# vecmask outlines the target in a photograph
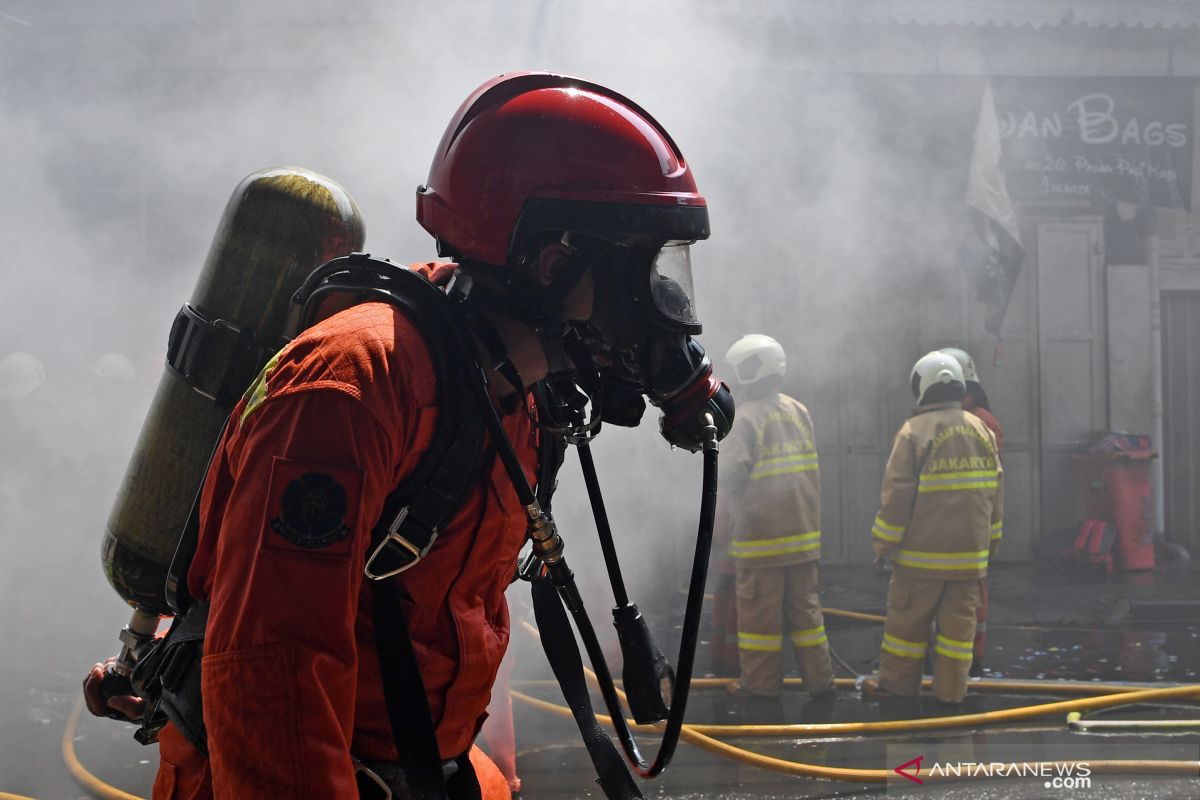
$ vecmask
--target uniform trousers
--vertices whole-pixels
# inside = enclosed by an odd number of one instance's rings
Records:
[[[879,668],[879,687],[886,691],[903,695],[915,695],[919,692],[923,667],[931,636],[931,626],[936,622],[936,634],[932,636],[934,648],[933,687],[935,696],[944,702],[959,703],[965,695],[968,674],[972,660],[977,611],[983,601],[982,579],[942,580],[914,577],[898,571],[893,573],[888,591],[887,612]]]
[[[832,687],[833,673],[818,592],[819,580],[818,561],[813,560],[802,563],[775,567],[746,567],[739,563],[737,571],[737,597],[738,645],[742,690],[755,695],[779,696],[782,686],[782,652],[785,633],[794,648],[806,690],[814,694],[826,691]]]

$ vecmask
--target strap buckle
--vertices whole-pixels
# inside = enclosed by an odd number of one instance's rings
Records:
[[[240,326],[221,318],[208,319],[190,304],[185,303],[174,320],[168,339],[166,366],[195,391],[225,410],[231,409],[251,382],[266,356],[258,343],[253,328]]]
[[[362,761],[357,758],[352,758],[352,760],[356,776],[360,775],[371,782],[381,793],[381,800],[394,800],[395,795],[390,784],[381,776]]]
[[[405,571],[416,565],[428,552],[438,537],[439,531],[435,526],[432,530],[429,540],[423,547],[419,547],[399,532],[408,515],[409,506],[402,507],[387,528],[387,535],[373,551],[364,568],[364,574],[370,579],[376,581],[392,577]],[[398,560],[399,566],[393,566]]]
[[[369,797],[373,800],[403,800],[410,796],[406,776],[402,765],[398,762],[365,761],[352,755],[352,762],[356,778],[360,776],[370,783],[370,790],[378,789],[381,794],[379,796],[363,794],[362,780],[359,781],[360,797]],[[443,780],[448,780],[459,771],[458,759],[449,759],[439,763]]]

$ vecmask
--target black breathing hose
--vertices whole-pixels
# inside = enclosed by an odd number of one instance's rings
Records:
[[[705,427],[704,456],[701,508],[696,547],[676,669],[676,677],[669,707],[669,712],[659,750],[653,762],[648,764],[642,757],[627,722],[601,646],[591,622],[583,608],[572,579],[569,591],[572,596],[563,595],[577,625],[597,677],[597,681],[619,740],[630,762],[642,778],[653,778],[661,774],[671,760],[679,739],[685,714],[694,664],[715,519],[718,469],[718,450],[715,424]],[[560,593],[565,588],[559,584]]]
[[[714,526],[717,498],[718,462],[717,430],[710,417],[704,430],[702,495],[696,545],[676,673],[676,681],[670,704],[670,711],[659,754],[647,772],[647,777],[657,776],[669,763],[679,739],[684,717],[694,664]],[[624,718],[618,716],[621,726],[627,727]]]
[[[577,447],[583,474],[599,536],[600,543],[617,607],[623,607],[629,605],[629,600],[616,553],[610,526],[600,490],[594,461],[589,445],[582,441]]]
[[[549,575],[575,622],[595,671],[600,690],[625,754],[637,773],[644,778],[656,778],[670,762],[680,737],[694,665],[716,511],[718,464],[717,429],[710,419],[704,429],[702,497],[695,554],[668,717],[659,750],[653,762],[649,764],[643,759],[628,724],[599,640],[588,616],[573,575],[561,555],[546,564]],[[486,394],[484,383],[469,381],[497,447],[498,453],[521,502],[529,509],[538,509],[536,498],[526,478],[497,413]]]
[[[670,761],[680,737],[694,663],[715,519],[718,469],[718,431],[710,414],[704,427],[702,496],[695,554],[668,717],[659,750],[652,764],[647,764],[641,756],[628,725],[599,641],[588,617],[572,573],[561,555],[561,542],[555,543],[551,557],[543,559],[548,573],[574,620],[587,650],[614,727],[628,759],[642,778],[658,777]],[[502,463],[521,504],[526,508],[531,528],[554,529],[549,514],[540,507],[497,411],[487,392],[487,375],[476,360],[471,357],[468,362],[477,374],[465,380],[481,412]],[[473,352],[459,333],[456,344],[463,355]]]

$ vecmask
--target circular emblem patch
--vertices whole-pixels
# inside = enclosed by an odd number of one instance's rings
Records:
[[[351,532],[344,522],[347,506],[346,492],[336,480],[327,474],[312,472],[295,479],[285,488],[281,500],[280,514],[271,520],[272,529],[291,543],[304,548],[321,548],[345,539]]]

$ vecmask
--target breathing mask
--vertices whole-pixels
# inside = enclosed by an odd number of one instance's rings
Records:
[[[670,444],[695,452],[701,448],[705,414],[711,414],[721,439],[729,432],[735,407],[728,387],[713,375],[711,362],[694,336],[702,331],[693,299],[689,241],[618,244],[607,251],[604,265],[592,270],[595,288],[592,318],[572,324],[578,341],[598,370],[603,420],[620,425],[637,425],[644,407],[642,395],[662,411],[660,431]]]

